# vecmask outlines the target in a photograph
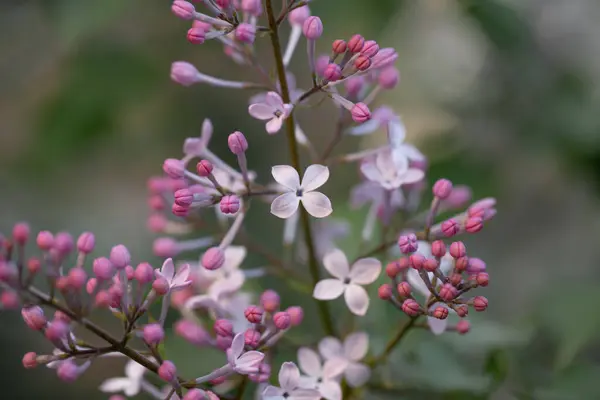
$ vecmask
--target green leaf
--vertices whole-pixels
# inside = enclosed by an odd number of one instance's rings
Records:
[[[505,381],[508,375],[509,367],[509,362],[507,353],[503,350],[492,350],[488,355],[486,359],[485,364],[484,370],[491,378],[493,387],[497,388]]]

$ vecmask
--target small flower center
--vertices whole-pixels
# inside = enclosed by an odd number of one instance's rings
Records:
[[[288,398],[290,396],[289,393],[285,392],[286,393],[283,393],[282,397],[284,398]]]
[[[283,115],[282,111],[278,110],[275,110],[273,114],[274,114],[274,116],[278,118],[282,116]]]
[[[346,277],[343,281],[343,283],[347,285],[348,284],[352,281],[351,280],[349,277]]]
[[[296,192],[296,196],[298,197],[302,197],[303,195],[303,189],[299,188],[301,189],[297,189]]]

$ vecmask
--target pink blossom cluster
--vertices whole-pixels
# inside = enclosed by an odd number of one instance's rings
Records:
[[[360,395],[359,388],[368,388],[374,368],[384,363],[409,329],[421,328],[438,335],[448,331],[469,332],[468,310],[485,311],[489,301],[481,295],[466,297],[469,292],[489,285],[485,262],[474,256],[456,236],[477,233],[496,215],[496,200],[489,198],[472,202],[470,189],[439,178],[432,187],[433,200],[428,203],[426,156],[406,140],[406,129],[400,116],[386,104],[371,108],[382,91],[395,89],[400,80],[396,52],[358,34],[333,41],[328,54],[316,56],[325,27],[319,16],[312,16],[307,1],[287,0],[276,13],[271,0],[174,0],[170,8],[175,16],[188,22],[187,40],[196,46],[214,40],[222,43],[226,57],[257,74],[257,82],[243,82],[206,75],[184,60],[172,63],[171,79],[184,86],[201,83],[228,89],[253,91],[247,113],[262,122],[269,136],[284,131],[288,142],[288,162],[272,166],[270,177],[261,177],[249,168],[249,139],[239,130],[224,135],[206,118],[199,136],[185,139],[181,154],[164,160],[161,174],[148,179],[148,229],[160,235],[153,243],[152,252],[164,261],[159,269],[144,261],[135,263],[125,245],[114,246],[107,257],[92,258],[96,240],[92,233],[82,233],[76,241],[69,233],[41,231],[35,239],[37,254],[29,255],[24,246],[31,240],[28,224],[15,224],[11,238],[0,237],[0,302],[5,309],[20,309],[27,327],[43,334],[53,349],[49,354],[26,353],[22,362],[27,369],[42,365],[54,368],[62,381],[73,382],[97,359],[112,356],[128,358],[124,374],[102,382],[99,389],[116,399],[144,392],[156,399],[242,399],[246,390],[254,390],[258,399],[337,400]],[[399,331],[378,355],[369,350],[370,337],[378,334],[363,328],[344,331],[329,309],[330,301],[343,302],[354,319],[368,314],[376,285],[379,297],[409,316],[398,318]],[[269,275],[277,277],[315,302],[318,315],[311,315],[311,334],[321,335],[306,343],[294,343],[297,358],[276,366],[273,356],[290,331],[305,319],[303,308],[292,304],[271,288],[255,296],[247,282]],[[164,358],[169,311],[179,315],[171,330],[191,346],[222,352],[223,365],[202,376],[182,379],[174,361]],[[315,97],[336,110],[337,122],[329,143],[323,150],[311,142],[295,112],[308,109]],[[270,214],[282,220],[281,240],[286,256],[258,243],[243,230],[249,212],[264,213],[255,202],[270,204]],[[352,209],[367,208],[361,231],[358,255],[342,249],[338,240],[349,234],[349,224],[336,216],[331,198],[348,197]],[[307,90],[298,89],[290,67],[301,39],[305,41],[308,73],[312,86]],[[385,133],[384,145],[339,154],[337,145],[350,135],[375,135]],[[325,187],[331,176],[356,163],[359,179],[355,186],[341,196]],[[277,76],[273,79],[255,55],[254,43],[263,36],[270,39]],[[117,337],[92,321],[91,312],[106,310],[124,325]],[[211,150],[211,140],[224,140],[237,162],[232,166]],[[76,325],[93,333],[104,345],[89,344],[75,332]],[[267,264],[249,265],[247,254],[255,251]],[[290,26],[285,46],[280,31],[286,19]],[[47,285],[46,292],[34,285],[38,275]]]

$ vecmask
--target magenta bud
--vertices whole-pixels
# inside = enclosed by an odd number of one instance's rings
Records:
[[[232,337],[233,335],[233,327],[232,322],[226,319],[220,319],[216,321],[214,325],[214,329],[215,333],[219,336],[228,337]]]
[[[197,169],[198,175],[202,177],[206,177],[210,175],[212,172],[214,168],[211,162],[207,160],[202,160],[197,163]]]
[[[225,256],[223,250],[216,246],[208,249],[202,256],[201,261],[202,266],[208,270],[215,270],[220,268],[223,264],[225,260]]]
[[[350,40],[348,42],[348,50],[352,53],[357,53],[361,52],[363,48],[365,43],[365,40],[361,35],[357,34],[353,36],[352,36]]]
[[[69,253],[73,250],[74,246],[74,241],[72,235],[67,232],[60,232],[55,235],[54,241],[54,247],[60,254],[65,255]]]
[[[240,23],[234,32],[237,40],[241,42],[250,44],[254,42],[256,34],[256,30],[252,24],[246,23]]]
[[[409,316],[413,317],[418,316],[421,312],[420,306],[419,305],[415,300],[411,299],[406,299],[402,304],[401,308],[403,312]]]
[[[129,252],[127,248],[123,245],[117,245],[112,248],[110,254],[110,261],[116,268],[120,270],[124,268],[131,263],[131,257]]]
[[[226,195],[221,198],[220,205],[220,210],[225,214],[235,214],[239,211],[240,207],[240,202],[239,198],[235,195]]]
[[[459,334],[465,334],[469,332],[470,330],[470,325],[469,321],[465,320],[462,320],[458,322],[456,326],[456,329]]]
[[[273,317],[273,321],[275,325],[278,329],[283,330],[288,329],[291,325],[291,319],[290,315],[286,312],[276,312]]]
[[[138,281],[141,285],[152,282],[154,278],[154,271],[152,267],[149,263],[139,263],[134,272],[134,279]]]
[[[347,45],[346,41],[339,39],[333,42],[332,46],[332,50],[334,54],[342,54],[346,51],[347,47]]]
[[[162,363],[158,370],[158,374],[160,378],[164,380],[164,381],[171,382],[175,380],[177,376],[177,370],[175,366],[172,362],[167,360]]]
[[[466,256],[466,247],[463,242],[459,241],[451,243],[449,251],[451,256],[456,259]]]
[[[40,249],[45,251],[49,250],[53,247],[54,243],[54,236],[48,231],[42,231],[38,233],[36,240],[37,245]]]
[[[443,222],[442,221],[441,227],[442,233],[447,237],[451,237],[455,235],[459,232],[460,229],[458,223],[453,219],[449,219]]]
[[[187,20],[193,19],[195,15],[195,8],[192,4],[187,1],[181,0],[175,0],[171,7],[172,12],[179,18]]]
[[[238,155],[244,153],[248,148],[248,143],[243,133],[238,131],[235,131],[228,136],[228,146],[230,150],[233,154]]]
[[[167,175],[173,179],[180,179],[184,177],[184,173],[185,169],[183,162],[180,160],[171,158],[165,160],[163,164],[163,170]]]
[[[345,88],[348,96],[353,97],[357,96],[364,87],[365,85],[365,81],[364,77],[360,76],[356,76],[351,78],[344,81]]]
[[[173,215],[180,217],[185,217],[189,214],[190,208],[190,206],[179,205],[179,204],[174,203],[172,206],[172,211]]]
[[[30,229],[28,224],[26,223],[18,223],[14,225],[12,235],[14,241],[20,245],[24,245],[27,241],[29,237],[30,233]]]
[[[320,76],[324,76],[325,70],[329,64],[329,56],[327,55],[322,55],[317,58],[315,65],[315,72]]]
[[[400,273],[400,269],[399,262],[397,261],[392,261],[387,264],[385,269],[386,275],[392,279],[393,279]]]
[[[298,7],[294,9],[288,13],[288,19],[291,25],[302,26],[306,20],[310,15],[310,11],[309,7],[305,5],[305,6]]]
[[[251,348],[257,348],[260,341],[261,335],[258,331],[252,328],[250,328],[246,330],[244,334],[245,344]]]
[[[33,306],[29,307],[26,307],[21,310],[21,314],[23,319],[28,327],[34,330],[41,330],[47,325],[47,320],[41,307],[37,306]]]
[[[381,87],[388,90],[394,89],[397,85],[400,79],[400,74],[397,68],[393,66],[389,66],[381,70],[378,76],[378,82]]]
[[[174,199],[175,203],[181,206],[185,206],[186,207],[191,205],[193,201],[193,195],[191,191],[187,188],[182,189],[178,190],[174,193]]]
[[[433,310],[432,314],[431,314],[434,318],[443,320],[447,318],[449,313],[449,312],[447,308],[442,306],[438,306]]]
[[[64,339],[69,334],[70,330],[68,324],[60,320],[54,320],[48,324],[44,332],[47,339],[51,341],[58,341]]]
[[[15,267],[11,264],[8,263],[1,260],[0,261],[0,282],[2,282],[10,284],[17,280],[18,278],[18,272]]]
[[[77,267],[70,270],[68,274],[68,280],[69,286],[77,290],[81,289],[86,285],[87,275],[86,271],[82,268]]]
[[[71,322],[71,318],[67,315],[61,311],[57,310],[54,314],[54,320],[61,321],[67,324],[70,324]]]
[[[380,48],[376,41],[372,40],[368,40],[370,41],[365,41],[363,47],[360,52],[362,56],[363,55],[369,58],[373,57],[374,56],[379,52],[379,48]]]
[[[475,279],[478,285],[484,287],[488,286],[489,282],[489,274],[485,272],[479,272],[475,277]]]
[[[180,61],[172,63],[170,76],[173,81],[180,84],[184,86],[189,86],[196,83],[200,82],[202,79],[196,67],[191,64],[187,62]]]
[[[329,63],[323,72],[323,76],[326,80],[331,81],[336,81],[340,79],[341,77],[341,69],[339,65],[335,63]]]
[[[261,322],[262,320],[263,314],[263,310],[258,307],[259,306],[251,305],[246,308],[244,312],[245,318],[251,323],[257,324]]]
[[[93,233],[89,232],[83,232],[79,237],[77,241],[77,247],[78,251],[82,253],[87,254],[91,253],[94,249],[95,245],[95,237]]]
[[[75,363],[71,360],[65,360],[58,365],[57,372],[57,376],[63,381],[69,383],[74,382],[78,378],[80,373],[79,369]]]
[[[458,273],[454,273],[449,276],[449,283],[454,286],[457,287],[462,281],[462,276]]]
[[[452,192],[453,186],[451,181],[446,179],[438,179],[434,184],[432,189],[433,195],[440,199],[444,200],[448,198]]]
[[[352,120],[358,123],[363,123],[370,119],[371,117],[371,113],[369,109],[366,104],[362,103],[356,103],[351,110]]]
[[[449,302],[455,299],[458,293],[457,289],[455,287],[448,283],[444,284],[443,284],[439,290],[439,297],[444,300],[448,302]]]
[[[95,290],[98,284],[98,282],[96,278],[91,278],[87,281],[86,286],[86,291],[88,294],[92,294]]]
[[[465,230],[469,233],[476,233],[482,230],[483,226],[483,219],[479,217],[469,217],[465,222]]]
[[[96,307],[102,308],[106,308],[110,306],[112,302],[112,297],[111,295],[108,291],[102,290],[96,294],[94,301]]]
[[[165,209],[165,202],[162,196],[160,195],[153,195],[149,197],[148,198],[147,202],[150,209],[156,211],[160,211]]]
[[[153,247],[153,252],[156,256],[164,258],[169,258],[173,257],[179,253],[178,249],[177,242],[173,239],[169,237],[161,237],[163,238],[158,238],[154,240]]]
[[[147,222],[147,227],[151,232],[158,233],[163,233],[166,228],[168,224],[168,220],[162,214],[158,213],[153,213],[148,217]]]
[[[276,291],[270,289],[263,292],[260,297],[260,302],[264,310],[268,312],[272,313],[278,310],[280,305],[280,297]]]
[[[391,285],[386,283],[387,284],[382,284],[378,289],[378,297],[383,300],[388,300],[392,298],[393,294],[392,286]]]
[[[400,271],[404,271],[411,267],[410,261],[409,257],[401,257],[401,258],[396,261],[398,261],[398,265],[400,269]]]
[[[303,32],[307,39],[311,40],[315,40],[321,37],[323,33],[323,26],[322,22],[320,18],[315,16],[310,16],[304,21],[303,26]]]
[[[466,305],[460,305],[455,308],[455,310],[456,312],[459,317],[462,318],[466,317],[468,314],[468,306]]]
[[[112,279],[114,274],[115,270],[113,265],[109,259],[105,257],[98,257],[93,262],[93,271],[97,278],[101,280],[107,280]]]
[[[183,396],[183,400],[203,400],[210,399],[210,398],[206,396],[205,392],[199,389],[192,389],[187,391],[187,393]]]
[[[465,256],[460,258],[455,261],[455,268],[456,272],[462,272],[468,269],[469,267],[470,261],[469,257]]]
[[[445,256],[446,252],[446,247],[443,241],[441,240],[437,240],[432,243],[431,248],[432,255],[437,258],[441,258]]]
[[[410,233],[405,235],[401,235],[398,240],[398,245],[400,249],[403,254],[410,254],[415,252],[418,248],[417,238],[414,233]]]
[[[469,259],[469,262],[465,269],[468,274],[472,275],[487,271],[486,270],[486,263],[482,260],[478,258],[473,257]]]
[[[160,295],[166,295],[169,291],[170,287],[169,283],[165,278],[162,277],[155,279],[152,284],[152,287],[155,292]]]
[[[423,264],[423,269],[429,272],[434,272],[439,266],[439,262],[434,258],[429,258],[425,260]]]
[[[262,12],[262,5],[261,0],[241,0],[241,8],[244,12],[254,16],[260,16]]]
[[[366,70],[370,67],[371,63],[371,62],[370,58],[366,56],[361,54],[356,58],[354,62],[354,66],[357,70],[361,71],[365,71]]]
[[[15,291],[11,290],[4,290],[0,296],[0,303],[4,309],[10,310],[14,310],[20,307],[20,300],[19,296]]]
[[[293,307],[289,307],[286,311],[291,318],[291,326],[297,326],[301,324],[304,316],[304,313],[302,307],[298,306],[291,306]]]
[[[190,343],[196,346],[202,346],[208,344],[210,338],[208,332],[201,326],[193,322],[188,320],[183,319],[175,322],[175,333],[179,336],[183,338]]]
[[[187,41],[193,44],[203,44],[205,40],[206,32],[206,30],[202,28],[195,28],[193,27],[188,30],[187,35]]]
[[[153,346],[158,345],[164,338],[165,334],[163,329],[161,325],[157,323],[154,323],[143,326],[143,338],[145,342]]]
[[[22,364],[26,369],[30,369],[34,368],[38,366],[37,359],[37,354],[34,352],[29,352],[24,355],[24,356],[22,360]]]
[[[127,265],[125,268],[125,275],[127,280],[130,281],[134,279],[135,272],[134,268],[130,265]]]
[[[412,254],[409,258],[409,265],[413,268],[417,270],[423,269],[423,265],[425,261],[425,257],[422,254],[418,253],[414,253],[416,254]]]
[[[27,268],[30,273],[35,274],[40,271],[41,267],[41,262],[38,258],[34,257],[31,257],[27,262]]]
[[[409,283],[404,281],[405,282],[400,282],[397,286],[397,290],[400,296],[404,298],[406,298],[410,297],[411,293],[411,287]]]
[[[466,186],[462,185],[458,185],[453,187],[452,191],[449,196],[445,199],[443,204],[447,207],[453,209],[461,209],[466,206],[472,197],[472,192],[470,188]]]

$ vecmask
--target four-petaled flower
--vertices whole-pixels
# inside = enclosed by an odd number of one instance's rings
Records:
[[[125,377],[116,377],[105,380],[99,387],[100,391],[107,393],[114,393],[123,392],[126,396],[131,397],[137,395],[140,391],[143,381],[143,377],[146,371],[145,367],[132,360],[125,365]]]
[[[310,389],[300,388],[300,373],[297,366],[291,362],[284,362],[282,365],[278,376],[280,387],[268,386],[262,393],[264,400],[318,400],[321,398],[321,394],[316,389]]]
[[[408,159],[405,157],[394,158],[392,149],[386,149],[374,155],[363,160],[360,167],[361,171],[368,180],[379,183],[384,189],[391,190],[398,189],[401,185],[413,183],[423,180],[424,174],[422,170],[414,168],[410,168]]]
[[[373,283],[377,278],[381,271],[381,264],[376,258],[365,258],[357,260],[350,268],[347,258],[344,253],[338,249],[334,249],[327,254],[323,259],[323,263],[328,272],[336,279],[325,279],[318,282],[314,289],[313,297],[320,300],[330,300],[335,299],[344,294],[346,303],[351,312],[360,316],[365,315],[369,305],[369,298],[366,290],[358,285],[367,285]]]
[[[319,391],[322,397],[328,400],[342,400],[342,391],[339,383],[337,379],[344,371],[347,367],[348,362],[345,358],[339,357],[328,359],[323,364],[317,352],[305,347],[303,347],[298,350],[297,356],[300,369],[308,376],[302,376],[300,382],[300,386],[304,388],[313,388]]]
[[[172,259],[168,257],[164,262],[160,270],[155,270],[155,276],[158,278],[164,278],[168,282],[170,291],[174,291],[183,289],[190,285],[192,281],[188,279],[190,270],[189,265],[187,264],[182,265],[176,273],[175,268]]]
[[[329,169],[324,165],[313,164],[306,168],[304,175],[301,182],[297,171],[292,166],[280,165],[272,167],[272,174],[276,182],[284,187],[285,192],[273,200],[271,207],[271,213],[280,218],[286,219],[292,216],[297,210],[301,201],[308,213],[317,218],[327,217],[333,211],[329,198],[323,194],[313,191],[322,186],[329,179]]]
[[[234,338],[230,347],[227,351],[227,356],[228,362],[235,372],[243,375],[252,374],[258,372],[259,367],[264,358],[264,354],[257,351],[252,351],[244,352],[245,341],[244,337],[244,333],[238,333]]]
[[[216,270],[207,270],[206,268],[198,267],[197,272],[198,284],[205,287],[208,285],[207,294],[216,300],[223,294],[230,294],[235,292],[241,288],[245,280],[245,275],[239,268],[246,256],[246,248],[242,246],[228,246],[224,251],[224,261],[222,267]]]
[[[367,334],[363,332],[356,332],[347,336],[343,344],[336,338],[332,337],[327,337],[321,340],[319,344],[319,351],[325,360],[338,360],[341,358],[347,362],[344,372],[344,376],[349,386],[354,387],[358,387],[367,382],[370,377],[370,368],[366,365],[360,362],[365,356],[367,352],[369,343],[369,339]]]
[[[251,116],[260,120],[269,120],[266,124],[266,131],[270,134],[275,134],[280,130],[284,120],[288,117],[293,109],[292,104],[285,104],[279,94],[275,92],[269,92],[265,95],[264,102],[251,104],[248,109]]]

